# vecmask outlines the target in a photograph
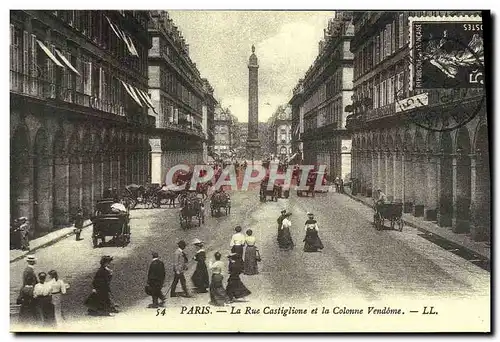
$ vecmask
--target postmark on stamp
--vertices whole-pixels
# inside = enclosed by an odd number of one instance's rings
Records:
[[[403,89],[397,89],[396,100],[396,111],[407,112],[409,120],[419,126],[434,131],[448,131],[457,129],[473,119],[485,106],[483,25],[481,17],[463,16],[452,16],[448,17],[409,17],[409,52],[407,58],[409,62],[409,89],[412,96],[407,97],[403,96]]]

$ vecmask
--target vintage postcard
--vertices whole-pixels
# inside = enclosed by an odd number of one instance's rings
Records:
[[[10,10],[10,332],[54,332],[491,332],[491,183],[488,79],[491,51],[489,11],[350,11],[58,10]]]

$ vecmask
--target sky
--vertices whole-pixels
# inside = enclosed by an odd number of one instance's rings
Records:
[[[254,43],[259,63],[259,121],[266,121],[274,112],[278,106],[286,104],[291,98],[293,89],[315,59],[318,53],[318,43],[323,37],[323,30],[335,12],[315,11],[309,12],[297,11],[179,11],[171,10],[169,15],[179,29],[189,45],[189,53],[192,60],[196,64],[203,78],[207,78],[214,89],[215,97],[224,107],[228,107],[240,122],[248,122],[248,60],[251,53],[251,47]]]

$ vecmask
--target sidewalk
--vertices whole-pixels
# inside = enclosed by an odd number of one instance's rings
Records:
[[[487,242],[478,242],[474,241],[466,234],[459,234],[455,233],[449,228],[441,227],[431,221],[425,221],[423,218],[415,217],[411,214],[403,213],[403,220],[405,224],[424,232],[433,234],[454,244],[462,246],[470,252],[477,254],[491,261],[491,248]],[[352,195],[349,188],[347,188],[344,194],[355,200],[364,204],[369,207],[373,208],[373,202],[371,198],[358,195]]]
[[[60,240],[70,236],[74,234],[74,229],[73,225],[68,227],[64,227],[38,238],[30,240],[30,251],[14,250],[10,250],[10,264],[23,258],[27,255],[39,249],[52,245]],[[91,225],[91,221],[87,219],[84,223],[84,228]]]

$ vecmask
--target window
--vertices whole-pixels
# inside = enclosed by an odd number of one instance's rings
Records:
[[[404,15],[402,12],[400,15],[399,13],[398,38],[398,48],[401,48],[404,44],[405,41],[404,36]]]
[[[385,34],[385,46],[384,44],[385,53],[384,55],[385,57],[390,55],[391,53],[391,30],[392,24],[388,24],[386,25]]]
[[[380,85],[376,84],[374,86],[374,107],[375,109],[379,107],[379,86]]]
[[[396,50],[396,24],[394,20],[391,26],[391,53],[394,53]]]
[[[378,64],[380,62],[381,58],[381,53],[380,49],[381,43],[381,35],[377,35],[376,38],[375,54],[376,56],[376,64]]]
[[[22,79],[24,55],[26,55],[27,59],[27,48],[25,53],[23,49],[25,47],[22,41],[22,31],[14,26],[15,25],[10,25],[10,32],[11,36],[10,47],[10,52],[11,88],[12,90],[21,91]]]

